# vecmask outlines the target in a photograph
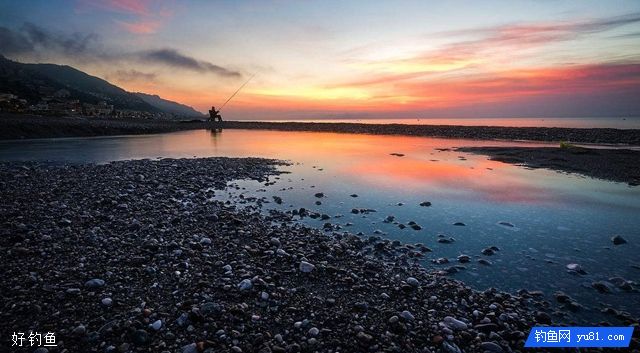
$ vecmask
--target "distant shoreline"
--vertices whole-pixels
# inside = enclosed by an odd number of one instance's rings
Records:
[[[287,131],[305,131],[389,135],[398,135],[428,137],[468,139],[503,140],[521,140],[551,142],[568,141],[578,143],[613,144],[640,145],[640,129],[585,128],[514,127],[484,126],[438,125],[385,124],[293,122],[259,122],[227,121],[223,123],[223,128],[234,129],[257,129]]]
[[[0,140],[75,137],[88,137],[122,135],[134,135],[149,134],[208,128],[210,124],[206,122],[185,122],[154,120],[99,118],[43,116],[0,113]]]
[[[515,127],[438,125],[384,124],[298,122],[262,122],[228,121],[217,125],[204,121],[173,121],[70,117],[56,117],[0,113],[0,140],[44,138],[150,134],[218,127],[229,129],[239,129],[291,131],[306,131],[386,135],[397,135],[448,138],[496,140],[524,140],[549,142],[568,141],[576,143],[619,144],[640,146],[640,129],[584,128]]]
[[[640,185],[640,151],[621,149],[588,149],[577,147],[564,148],[552,147],[459,147],[456,151],[478,154],[487,155],[490,159],[506,163],[524,166],[531,168],[544,168],[563,172],[576,173],[595,178],[617,182],[623,182],[633,186]]]

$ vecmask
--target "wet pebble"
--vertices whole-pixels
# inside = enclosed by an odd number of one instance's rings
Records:
[[[301,261],[299,267],[299,269],[301,272],[308,273],[312,272],[315,268],[315,265],[312,264],[306,261]]]

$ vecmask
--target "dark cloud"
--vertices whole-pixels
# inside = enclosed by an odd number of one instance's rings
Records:
[[[66,34],[53,32],[32,23],[24,23],[17,31],[9,28],[0,26],[0,54],[11,56],[15,55],[26,56],[46,56],[57,55],[73,61],[79,58],[88,61],[115,62],[132,60],[156,64],[203,73],[211,73],[223,77],[238,78],[242,76],[239,72],[205,61],[188,56],[172,48],[167,48],[143,51],[121,51],[114,49],[107,51],[100,47],[101,42],[99,36],[94,33],[85,34],[79,33]],[[138,75],[138,79],[145,79],[145,78]]]
[[[6,55],[10,55],[21,54],[30,52],[34,50],[32,43],[24,35],[15,32],[8,28],[0,26],[0,53]]]
[[[0,27],[0,51],[7,55],[34,53],[40,51],[46,51],[65,54],[66,55],[77,55],[86,53],[94,42],[98,40],[97,34],[88,34],[74,33],[70,35],[66,35],[55,33],[48,31],[43,28],[31,23],[24,23],[22,27],[17,31],[4,27]]]
[[[98,35],[94,33],[84,34],[76,32],[69,35],[58,34],[51,32],[31,23],[25,23],[22,28],[22,31],[34,46],[40,46],[45,49],[56,50],[66,54],[73,55],[87,52],[95,41],[99,40]]]
[[[230,70],[225,68],[205,61],[201,61],[189,56],[187,56],[173,49],[166,49],[152,50],[140,53],[139,55],[142,60],[165,65],[201,72],[210,72],[221,76],[234,77],[242,77],[239,72]]]
[[[150,73],[138,71],[138,70],[131,69],[129,70],[118,70],[114,72],[107,75],[106,80],[116,80],[122,82],[155,82],[157,75],[154,73]]]
[[[613,17],[592,21],[583,22],[579,24],[576,28],[581,30],[598,32],[625,25],[632,24],[640,22],[640,13],[631,14]]]

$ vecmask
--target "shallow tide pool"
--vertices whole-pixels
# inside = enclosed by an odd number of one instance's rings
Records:
[[[415,137],[247,130],[227,130],[220,132],[196,130],[156,135],[50,139],[0,142],[0,160],[29,160],[103,163],[115,160],[167,157],[248,156],[284,159],[293,163],[280,169],[288,172],[267,185],[253,181],[236,181],[240,189],[230,188],[219,197],[246,196],[264,197],[273,202],[273,196],[282,197],[282,204],[271,202],[264,208],[293,209],[304,208],[331,216],[328,220],[306,218],[302,221],[319,229],[327,222],[341,227],[341,231],[374,235],[409,243],[422,243],[434,250],[423,260],[426,266],[442,270],[458,263],[456,257],[464,253],[472,258],[465,269],[451,275],[480,290],[490,287],[511,291],[523,288],[543,291],[551,302],[555,291],[563,291],[584,306],[578,312],[569,314],[566,319],[589,322],[612,318],[601,314],[599,310],[608,305],[640,316],[640,294],[619,289],[613,284],[611,293],[601,294],[590,285],[595,281],[617,281],[613,277],[640,282],[640,188],[546,170],[534,170],[488,160],[485,156],[471,155],[450,150],[462,146],[548,146],[540,143],[443,139]],[[586,271],[585,275],[571,274],[565,267],[576,262]],[[610,241],[613,235],[621,235],[629,243],[616,246]],[[492,245],[501,249],[490,256],[482,254],[482,250]],[[412,220],[423,229],[399,228],[399,223],[407,225]],[[431,260],[447,257],[449,264],[433,264]],[[366,214],[350,212],[355,208],[376,210]],[[437,242],[442,237],[455,239],[450,243]],[[479,259],[489,260],[491,265],[478,264]],[[430,207],[419,206],[424,201],[432,202]],[[383,222],[390,216],[394,217],[393,222]],[[323,193],[325,197],[317,198],[315,193]]]

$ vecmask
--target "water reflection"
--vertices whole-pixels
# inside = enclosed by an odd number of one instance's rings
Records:
[[[284,168],[292,173],[284,175],[272,186],[243,180],[239,184],[246,189],[228,191],[261,197],[280,196],[284,201],[282,205],[271,203],[266,208],[288,209],[302,207],[329,215],[331,223],[350,231],[370,235],[380,233],[385,237],[411,243],[420,241],[434,250],[424,262],[430,267],[432,258],[446,257],[453,261],[462,253],[472,256],[472,263],[455,276],[480,289],[492,286],[507,290],[525,288],[542,290],[548,295],[561,289],[585,306],[586,317],[597,317],[601,305],[612,305],[639,315],[638,294],[618,292],[607,295],[600,294],[590,287],[591,282],[617,276],[638,281],[640,265],[636,259],[640,246],[640,218],[640,188],[542,170],[530,170],[450,150],[457,146],[488,146],[529,145],[542,146],[546,144],[327,133],[242,130],[209,131],[201,130],[155,135],[0,142],[0,160],[46,160],[102,163],[114,160],[164,157],[253,156],[291,160],[294,164]],[[422,226],[422,230],[400,229],[397,224],[382,222],[390,214],[400,223],[416,222]],[[565,266],[569,263],[580,263],[588,273],[587,277],[567,274]],[[614,233],[623,236],[630,243],[617,247],[612,246],[610,238]],[[490,258],[481,254],[482,249],[493,244],[502,250]],[[352,208],[370,208],[378,211],[367,215],[350,213]],[[437,242],[439,233],[455,238],[455,243],[445,244]],[[307,224],[320,228],[327,220],[304,219]],[[486,258],[494,263],[490,266],[477,265],[478,258]],[[315,192],[325,193],[320,206],[316,204]],[[418,206],[423,201],[433,202],[431,207]],[[501,221],[512,223],[514,227],[500,226]],[[460,221],[466,226],[454,226]]]

